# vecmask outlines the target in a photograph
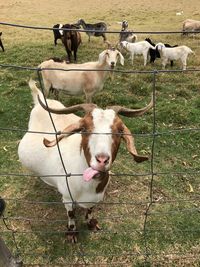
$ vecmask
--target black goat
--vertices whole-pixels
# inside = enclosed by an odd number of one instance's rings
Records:
[[[63,30],[61,28],[64,26],[61,24],[57,24],[53,26],[54,41],[55,47],[57,45],[57,41],[58,39],[62,39],[63,34]]]
[[[65,47],[67,54],[67,62],[71,62],[72,51],[74,56],[74,60],[76,63],[77,59],[77,52],[78,48],[82,41],[81,40],[81,36],[80,32],[79,32],[73,29],[77,29],[79,27],[75,24],[66,24],[62,26],[63,32],[63,34],[61,38],[62,42]],[[70,29],[68,30],[63,30],[65,29]]]
[[[5,51],[1,38],[2,32],[0,32],[0,48],[1,46],[3,53]]]
[[[156,49],[154,50],[150,48],[149,50],[150,58],[150,63],[154,62],[156,58],[160,58],[160,54],[158,50]],[[146,38],[145,40],[151,44],[151,45],[155,47],[156,44],[153,43],[150,38]],[[179,46],[177,45],[172,46],[169,44],[164,44],[166,48],[167,47],[171,47],[170,48]],[[173,67],[173,60],[170,61],[171,67]]]
[[[90,36],[94,36],[97,37],[102,36],[105,43],[106,39],[106,36],[104,32],[105,31],[107,30],[107,26],[106,23],[102,22],[100,22],[92,24],[86,23],[83,19],[79,19],[77,23],[78,25],[82,26],[84,30],[89,30],[91,31],[86,31],[86,35],[87,34],[89,38],[88,40],[90,43]]]

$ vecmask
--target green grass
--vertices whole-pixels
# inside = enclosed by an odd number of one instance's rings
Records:
[[[38,78],[34,71],[11,68],[1,68],[0,79],[0,127],[5,129],[0,132],[0,174],[8,174],[0,177],[0,195],[8,200],[5,216],[33,218],[25,221],[8,219],[8,223],[11,228],[16,230],[16,240],[24,262],[35,264],[54,265],[61,263],[81,263],[100,264],[118,262],[115,266],[144,266],[144,254],[146,250],[146,244],[150,254],[147,266],[199,266],[199,241],[200,235],[199,190],[200,186],[199,179],[199,167],[200,131],[173,131],[178,129],[199,128],[200,107],[199,94],[199,72],[163,73],[156,74],[156,102],[155,115],[156,120],[155,129],[158,134],[155,138],[155,144],[152,151],[153,112],[138,118],[122,118],[135,137],[138,153],[150,155],[150,160],[142,164],[136,165],[122,143],[119,153],[111,172],[125,175],[113,175],[106,195],[105,202],[119,202],[119,205],[107,205],[103,203],[96,207],[94,212],[104,231],[95,234],[88,232],[84,223],[84,212],[78,209],[77,224],[80,231],[78,244],[72,245],[67,243],[65,233],[67,222],[67,215],[63,204],[32,204],[24,202],[15,201],[11,199],[20,199],[28,201],[61,202],[61,196],[53,189],[35,177],[9,176],[8,173],[28,173],[21,166],[17,154],[18,143],[27,128],[32,102],[29,88],[27,83],[30,77]],[[143,106],[149,102],[153,86],[153,74],[139,74],[115,73],[113,80],[107,79],[103,90],[95,95],[94,102],[103,107],[109,105],[118,104],[133,108]],[[65,53],[61,43],[55,48],[50,40],[44,40],[40,43],[31,41],[10,45],[6,53],[1,53],[1,63],[23,66],[35,67],[45,59],[54,56],[63,57]],[[78,61],[83,62],[91,60],[97,60],[99,53],[104,49],[100,40],[95,39],[89,44],[85,40],[78,52]],[[133,68],[126,55],[124,67],[118,65],[117,70],[145,70],[160,69],[161,65],[159,59],[154,66],[149,65],[144,69],[141,57],[136,57]],[[146,233],[143,232],[146,206],[146,202],[150,200],[151,175],[147,175],[152,171],[151,153],[153,157],[153,170],[155,174],[152,186],[153,202],[147,218]],[[70,97],[62,95],[62,102],[66,105],[70,105],[84,102],[84,97]],[[17,252],[10,232],[1,234],[13,252]],[[197,56],[190,59],[188,65],[192,68],[198,68],[200,58]],[[199,39],[187,39],[189,46],[197,46]],[[171,42],[181,42],[180,36],[173,36]],[[173,69],[179,69],[180,65],[176,63]],[[5,226],[1,223],[0,228],[5,231]],[[147,174],[142,177],[135,174]],[[17,131],[9,130],[11,127]]]

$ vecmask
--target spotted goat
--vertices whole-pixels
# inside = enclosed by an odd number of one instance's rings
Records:
[[[42,93],[36,86],[35,82],[32,80],[28,82],[32,92],[35,105],[32,109],[29,122],[29,132],[26,133],[20,142],[18,150],[18,154],[22,165],[40,177],[46,183],[57,188],[61,195],[68,215],[68,228],[67,235],[70,242],[77,242],[77,231],[75,221],[75,207],[78,205],[86,210],[86,221],[89,229],[95,230],[99,229],[98,221],[92,216],[92,209],[98,202],[103,201],[105,192],[109,182],[109,171],[116,157],[121,140],[124,139],[128,150],[136,162],[143,162],[149,158],[145,156],[138,155],[131,132],[125,125],[118,115],[133,117],[142,115],[153,107],[153,99],[145,108],[135,109],[129,109],[119,106],[113,106],[103,110],[92,104],[81,104],[69,107],[63,106],[59,101],[47,99],[46,106]],[[30,131],[46,132],[48,133],[54,131],[50,117],[50,112],[56,128],[62,131],[60,135],[55,138],[48,134],[32,134]],[[82,118],[72,113],[81,110],[85,112],[85,116]],[[62,156],[63,165],[59,155],[58,145]],[[68,174],[74,174],[66,178],[66,169]]]

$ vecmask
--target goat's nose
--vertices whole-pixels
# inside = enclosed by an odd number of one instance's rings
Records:
[[[103,167],[107,164],[109,163],[110,156],[106,154],[100,154],[96,156],[96,160],[97,160],[99,166]]]
[[[115,64],[115,62],[113,60],[111,63],[111,68],[114,68]]]

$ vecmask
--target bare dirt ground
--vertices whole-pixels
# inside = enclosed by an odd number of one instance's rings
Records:
[[[200,19],[200,0],[194,0],[187,1],[183,0],[168,0],[170,1],[156,0],[152,1],[148,0],[131,0],[124,2],[120,0],[99,0],[95,1],[91,0],[83,1],[85,0],[44,0],[40,1],[20,0],[6,0],[8,1],[0,0],[1,20],[3,22],[14,23],[50,27],[57,23],[75,22],[81,17],[91,22],[101,20],[107,21],[111,29],[116,29],[120,27],[116,22],[125,19],[129,20],[129,25],[136,30],[161,30],[165,29],[172,30],[180,30],[182,25],[182,21],[187,18]],[[183,15],[179,16],[175,14],[180,11],[183,11]],[[3,26],[0,26],[0,30],[3,30]]]

